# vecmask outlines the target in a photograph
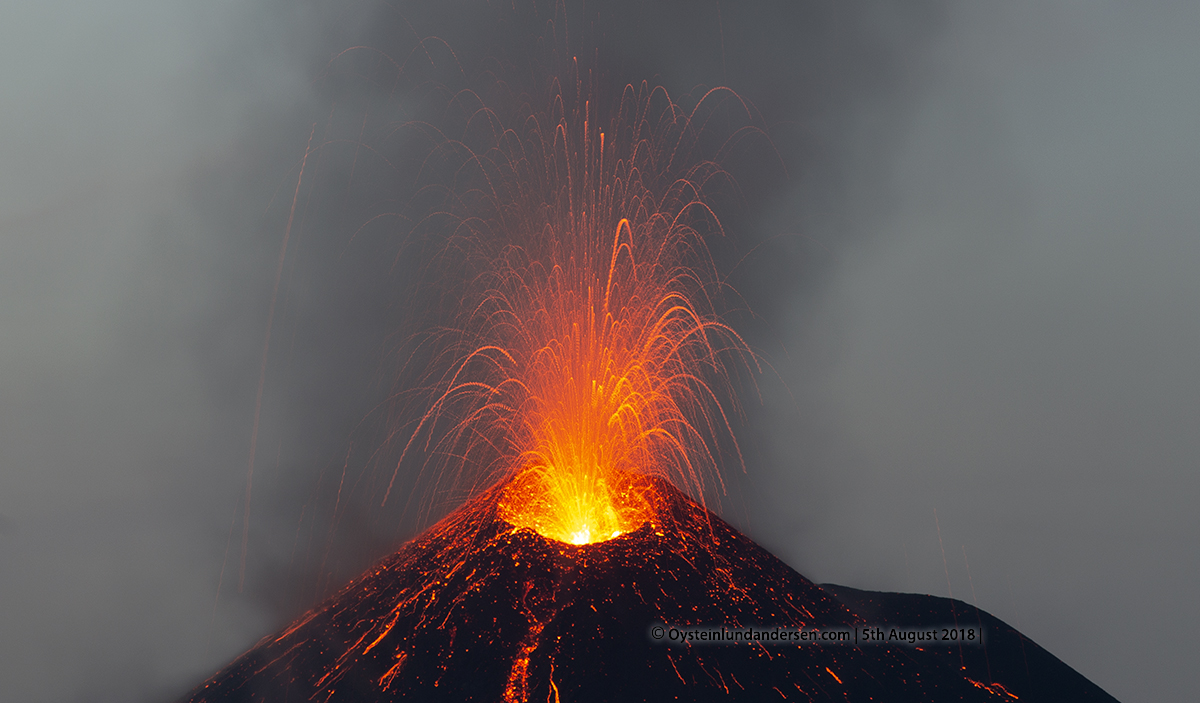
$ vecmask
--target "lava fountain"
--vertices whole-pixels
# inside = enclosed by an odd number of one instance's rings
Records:
[[[436,467],[439,476],[471,476],[473,484],[506,482],[500,516],[513,525],[570,544],[596,543],[634,530],[654,518],[641,476],[658,475],[698,498],[723,487],[717,465],[721,442],[738,454],[728,414],[734,409],[729,362],[750,370],[756,361],[740,337],[718,317],[717,307],[726,294],[704,240],[724,233],[703,192],[712,181],[731,182],[716,159],[696,157],[700,133],[715,104],[734,103],[751,124],[752,112],[733,92],[717,88],[684,111],[660,88],[627,86],[607,120],[594,117],[587,81],[577,78],[568,96],[554,82],[545,112],[519,115],[520,129],[507,128],[481,100],[472,105],[465,138],[438,146],[459,152],[454,208],[427,219],[452,232],[440,262],[439,280],[468,271],[451,315],[456,324],[436,327],[442,373],[425,384],[434,399],[403,452],[420,446],[455,463]],[[471,135],[484,132],[482,150],[468,147]]]
[[[501,515],[514,526],[531,528],[543,536],[575,544],[602,541],[636,529],[650,519],[649,506],[630,474],[665,473],[684,485],[702,488],[702,462],[711,463],[703,432],[692,420],[712,391],[698,373],[703,362],[717,357],[712,336],[736,337],[725,325],[698,312],[688,297],[686,272],[672,270],[667,249],[676,233],[670,221],[654,222],[653,216],[635,226],[622,217],[611,238],[611,254],[586,247],[543,269],[535,281],[522,276],[516,286],[526,317],[515,334],[520,352],[501,350],[510,363],[520,354],[524,362],[512,379],[524,396],[517,410],[525,447],[512,467],[515,473],[502,500]],[[567,225],[583,231],[603,228],[582,216]],[[603,244],[601,237],[584,235],[581,239]]]

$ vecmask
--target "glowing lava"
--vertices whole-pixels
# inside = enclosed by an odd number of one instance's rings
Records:
[[[531,467],[517,476],[505,489],[499,505],[499,516],[517,528],[529,528],[547,538],[576,545],[602,542],[636,530],[654,518],[647,492],[653,490],[642,477],[626,473],[611,474],[609,479],[594,473],[549,470]]]
[[[863,592],[839,587],[818,587],[659,478],[635,475],[629,480],[653,506],[657,521],[615,539],[579,548],[500,521],[503,485],[487,490],[281,632],[268,637],[191,692],[189,703],[240,703],[429,701],[435,703],[666,701],[712,702],[787,700],[811,702],[946,701],[977,703],[1047,700],[1113,702],[1107,695],[1029,640],[984,612],[977,615],[989,632],[988,647],[915,647],[880,642],[861,646],[806,644],[685,645],[654,637],[654,626],[755,627],[764,624],[803,629],[860,628],[876,621],[924,629],[949,625],[955,611],[975,621],[976,611],[964,603],[925,596]]]
[[[697,357],[712,358],[709,332],[728,329],[698,313],[669,267],[639,266],[639,250],[628,220],[620,219],[609,252],[581,249],[576,255],[546,267],[550,275],[539,279],[540,268],[518,277],[519,283],[505,300],[521,300],[533,314],[527,315],[516,338],[525,344],[527,362],[519,378],[525,392],[521,414],[528,446],[516,460],[517,476],[507,485],[502,516],[517,527],[529,527],[545,537],[574,544],[597,543],[636,529],[653,517],[632,476],[638,472],[672,474],[697,481],[688,445],[697,433],[685,408],[699,390],[708,388],[697,374]]]
[[[729,179],[717,162],[696,157],[698,134],[716,104],[741,101],[728,90],[713,90],[686,112],[658,88],[628,86],[602,122],[595,117],[582,80],[573,96],[553,87],[547,112],[526,115],[521,131],[500,128],[496,114],[478,105],[490,126],[483,138],[470,123],[454,145],[469,157],[454,169],[461,194],[441,217],[452,216],[449,241],[434,263],[438,280],[465,282],[446,310],[453,322],[436,327],[443,373],[425,386],[435,398],[408,445],[421,441],[445,462],[434,469],[437,476],[453,476],[470,491],[505,482],[501,517],[511,524],[572,545],[601,542],[635,530],[655,517],[637,476],[661,476],[699,500],[721,485],[717,456],[725,450],[738,454],[726,409],[733,400],[730,367],[754,362],[740,337],[720,319],[717,310],[725,288],[709,254],[705,238],[723,233],[703,191],[707,185]]]
[[[695,459],[696,452],[707,453],[704,430],[696,429],[696,417],[705,418],[703,400],[714,395],[700,374],[718,365],[712,339],[717,333],[737,337],[714,317],[702,315],[690,301],[687,278],[657,257],[645,265],[646,245],[639,246],[629,220],[621,218],[607,252],[596,235],[579,237],[583,246],[554,241],[545,259],[523,270],[506,269],[498,279],[503,287],[490,290],[485,298],[513,305],[495,341],[471,351],[472,358],[494,352],[517,365],[516,373],[486,387],[491,396],[504,397],[506,384],[518,388],[515,422],[523,439],[505,493],[501,516],[516,527],[527,527],[546,537],[573,544],[600,542],[634,530],[654,516],[631,476],[640,473],[668,475],[698,490],[702,481]],[[637,232],[653,247],[671,246],[673,231],[656,232],[652,223]],[[586,219],[570,223],[577,231],[599,228]]]

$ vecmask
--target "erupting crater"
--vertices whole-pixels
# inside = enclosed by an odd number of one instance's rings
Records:
[[[647,495],[654,490],[652,482],[644,476],[630,472],[612,472],[607,478],[599,473],[570,472],[560,473],[532,467],[518,474],[504,489],[498,506],[500,518],[517,528],[527,528],[548,539],[578,545],[603,542],[631,532],[654,520],[655,516]]]
[[[930,596],[872,593],[814,584],[659,477],[624,474],[607,486],[619,524],[622,500],[645,507],[648,521],[621,536],[578,547],[525,525],[513,526],[515,506],[536,508],[522,514],[556,525],[560,518],[538,517],[538,495],[517,487],[542,480],[535,474],[524,474],[481,494],[281,632],[268,636],[185,698],[190,703],[242,703],[420,701],[457,702],[759,701],[1026,702],[1071,700],[1114,703],[1111,697],[1006,624],[964,603]],[[823,645],[672,643],[654,627],[728,627],[857,628],[884,623],[923,628],[947,625],[955,620],[983,625],[987,632],[986,646]]]

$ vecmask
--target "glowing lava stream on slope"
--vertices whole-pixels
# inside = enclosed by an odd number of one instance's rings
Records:
[[[715,158],[698,158],[700,134],[719,105],[732,105],[747,123],[752,113],[734,93],[721,88],[709,92],[689,112],[682,109],[660,88],[627,86],[611,118],[602,127],[594,124],[585,86],[578,80],[573,99],[553,87],[549,112],[522,114],[524,132],[501,128],[496,113],[479,101],[467,122],[466,137],[452,142],[466,154],[454,175],[461,191],[455,198],[453,233],[439,263],[441,281],[466,269],[466,288],[454,304],[457,325],[441,326],[445,374],[426,385],[436,398],[404,451],[420,440],[461,464],[458,475],[484,467],[485,485],[506,482],[499,515],[510,524],[571,545],[595,543],[634,531],[654,517],[638,475],[660,475],[702,501],[707,490],[723,488],[716,461],[721,441],[738,452],[723,399],[732,402],[729,360],[753,364],[753,357],[739,336],[719,319],[715,308],[723,288],[704,239],[722,230],[703,194],[706,184],[732,182]],[[465,147],[482,130],[484,149]],[[737,139],[729,137],[717,157]]]

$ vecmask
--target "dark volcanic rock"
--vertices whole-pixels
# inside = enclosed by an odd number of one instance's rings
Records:
[[[282,632],[265,639],[187,696],[192,703],[226,701],[614,701],[719,700],[982,701],[1015,700],[1008,694],[1061,682],[1068,693],[1088,683],[1060,662],[1060,669],[1035,663],[1038,677],[1002,680],[1004,689],[987,684],[1025,672],[997,659],[990,678],[973,666],[961,671],[956,648],[791,644],[670,644],[650,636],[654,625],[735,627],[856,628],[880,619],[939,620],[938,601],[828,587],[824,591],[663,481],[651,479],[658,520],[608,542],[578,546],[548,540],[528,530],[516,530],[495,515],[499,488],[485,493],[388,558]],[[1010,635],[987,616],[998,643]]]
[[[882,628],[892,625],[902,628],[915,629],[953,625],[982,628],[984,633],[983,646],[944,646],[925,648],[925,657],[940,659],[949,666],[960,669],[966,677],[984,683],[1000,682],[1004,689],[1022,701],[1033,703],[1052,703],[1062,701],[1077,701],[1081,703],[1116,703],[1116,699],[1015,629],[987,612],[957,600],[926,595],[872,592],[822,583],[824,589],[865,620]]]

